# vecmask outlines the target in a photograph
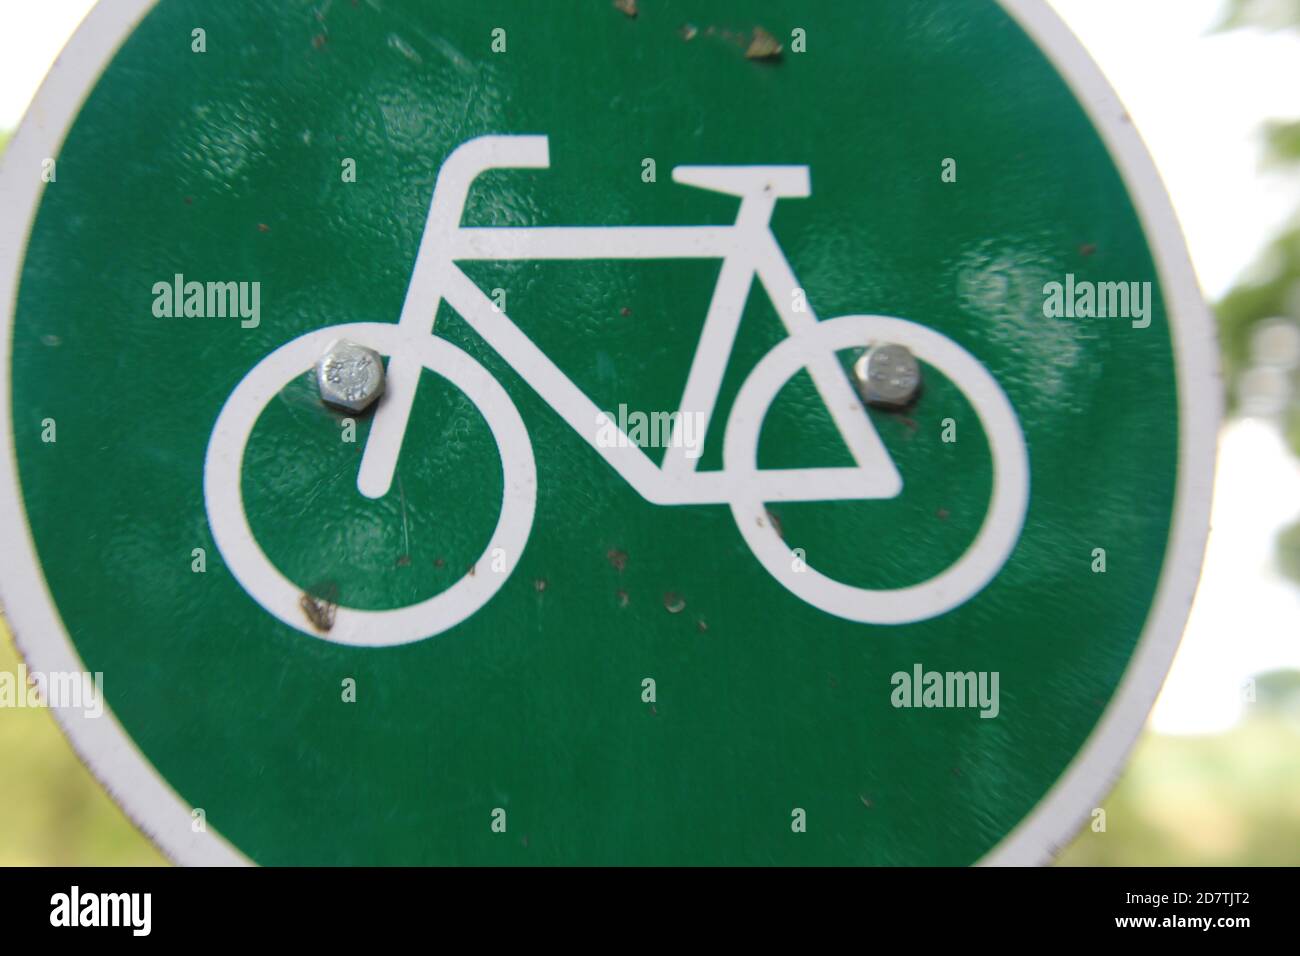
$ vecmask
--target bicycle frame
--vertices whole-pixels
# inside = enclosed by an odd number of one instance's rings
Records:
[[[769,225],[777,199],[810,196],[808,169],[802,166],[678,166],[672,172],[676,182],[740,197],[740,206],[733,226],[579,227],[461,227],[460,222],[470,186],[481,173],[496,168],[549,168],[547,136],[483,136],[459,146],[441,168],[398,326],[409,337],[431,336],[439,303],[445,300],[520,376],[644,498],[655,504],[730,503],[737,477],[725,471],[700,472],[685,451],[680,414],[661,467],[632,441],[607,447],[596,440],[604,414],[456,264],[460,261],[662,259],[722,259],[722,265],[678,411],[699,414],[704,425],[698,441],[705,441],[745,305],[755,278],[762,284],[791,338],[817,326],[815,313],[794,307],[799,283]],[[833,352],[809,350],[807,369],[857,466],[762,470],[754,477],[765,501],[863,500],[895,497],[902,488],[901,478]],[[358,475],[358,489],[369,498],[381,497],[389,491],[421,372],[420,362],[396,353],[389,358],[386,399],[378,406]]]

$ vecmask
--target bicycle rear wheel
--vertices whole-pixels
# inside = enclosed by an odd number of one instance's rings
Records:
[[[1016,414],[1001,387],[979,361],[946,336],[914,322],[883,316],[845,316],[822,321],[809,331],[782,341],[759,362],[742,386],[729,417],[723,451],[724,465],[736,480],[737,493],[730,504],[739,532],[765,569],[787,589],[811,605],[844,619],[873,624],[904,624],[938,616],[964,603],[985,587],[1003,566],[1017,542],[1029,501],[1029,467],[1025,442]],[[975,410],[989,442],[993,464],[993,491],[989,507],[974,541],[955,563],[934,577],[915,585],[892,589],[873,589],[845,584],[810,566],[788,546],[767,516],[757,464],[758,441],[766,415],[779,391],[806,363],[809,349],[834,351],[865,346],[884,340],[908,347],[917,358],[937,368],[959,388]]]

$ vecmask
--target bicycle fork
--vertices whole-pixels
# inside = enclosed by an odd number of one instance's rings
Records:
[[[398,324],[408,339],[431,335],[450,269],[456,268],[451,259],[452,242],[460,224],[470,185],[482,171],[492,168],[549,168],[549,150],[547,136],[485,136],[463,143],[446,158],[436,180],[430,210]],[[390,490],[423,366],[407,354],[393,353],[387,366],[385,395],[376,408],[358,475],[358,489],[365,497],[380,498]]]

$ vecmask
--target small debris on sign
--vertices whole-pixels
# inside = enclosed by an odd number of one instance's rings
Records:
[[[547,580],[543,578],[535,579],[534,585],[535,589],[538,593],[544,592],[548,586]]]
[[[409,554],[402,554],[396,560],[396,565],[399,567],[406,567],[411,565],[411,558]]]
[[[783,527],[778,517],[772,512],[769,509],[766,514],[768,520],[779,537],[784,539]]]
[[[746,57],[753,60],[775,60],[780,58],[782,47],[773,36],[761,27],[755,26],[753,32],[752,38],[745,53]]]
[[[1085,257],[1091,257],[1097,250],[1096,244],[1092,243],[1087,243],[1080,246],[1079,251],[1080,254]]]
[[[945,508],[941,508],[937,510],[936,515],[940,520],[946,520],[950,516],[950,512]]]
[[[617,572],[622,573],[626,567],[628,558],[627,553],[618,549],[612,548],[607,552],[606,557],[610,564]]]
[[[621,317],[630,317],[632,313],[631,309],[627,307],[623,307],[620,311]]]
[[[697,628],[700,633],[707,633],[709,629],[706,621],[702,618],[697,620]]]
[[[440,569],[445,566],[445,560],[441,557],[437,557],[434,561],[434,566]]]
[[[321,631],[329,631],[334,623],[337,606],[333,603],[305,592],[300,597],[300,607],[314,627]]]
[[[627,591],[620,589],[616,592],[616,596],[619,607],[627,607],[630,599]]]
[[[259,223],[257,229],[262,233],[269,233],[270,229],[270,226],[264,223]]]
[[[685,609],[686,603],[682,596],[674,592],[667,592],[664,596],[664,605],[666,610],[671,614],[676,614]]]
[[[864,807],[868,808],[872,808],[873,804],[871,800],[864,794],[859,794],[859,797]]]
[[[327,42],[327,38],[325,34],[321,33],[315,35],[312,39],[312,44],[315,49],[319,50],[323,48]]]
[[[471,564],[468,568],[467,575],[473,577],[476,573],[476,564]]]
[[[695,38],[699,31],[695,25],[687,23],[681,27],[679,32],[685,41],[689,41]]]
[[[639,12],[637,0],[613,0],[613,6],[630,18],[636,18]]]

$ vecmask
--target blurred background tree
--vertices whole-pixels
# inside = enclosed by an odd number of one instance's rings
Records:
[[[1300,322],[1300,210],[1288,228],[1272,242],[1256,265],[1217,307],[1229,411],[1258,411],[1278,418],[1291,451],[1300,456],[1300,355],[1296,355],[1297,327]],[[1300,30],[1300,0],[1230,0],[1221,30],[1255,27],[1272,30]],[[1300,173],[1300,120],[1274,121],[1265,128],[1265,165],[1272,170]],[[1283,573],[1300,583],[1300,521],[1284,530],[1278,538],[1278,561]]]

